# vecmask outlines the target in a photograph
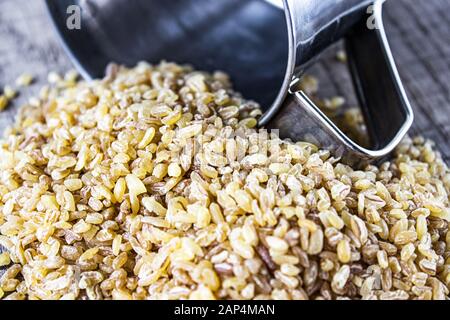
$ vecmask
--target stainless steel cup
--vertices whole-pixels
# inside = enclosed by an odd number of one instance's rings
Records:
[[[165,0],[47,0],[49,12],[69,54],[85,78],[102,76],[107,64],[112,61],[131,65],[141,60],[157,62],[162,59],[191,64],[197,68],[210,71],[220,69],[230,74],[237,90],[245,96],[261,103],[264,113],[259,122],[261,126],[279,129],[281,137],[309,141],[331,150],[349,164],[359,164],[383,158],[391,152],[408,130],[413,120],[413,114],[398,75],[388,43],[382,21],[383,0]],[[297,82],[307,68],[322,50],[344,36],[346,43],[350,69],[369,132],[372,148],[367,149],[352,141],[327,118],[302,91],[296,89]],[[76,3],[81,9],[81,29],[69,30],[66,24],[68,6]]]

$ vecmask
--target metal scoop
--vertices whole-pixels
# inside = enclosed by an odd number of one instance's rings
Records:
[[[309,141],[328,149],[348,163],[356,165],[383,158],[391,152],[408,130],[413,120],[413,114],[399,77],[387,40],[382,20],[382,7],[384,0],[208,0],[77,0],[47,0],[49,12],[70,56],[84,78],[103,77],[106,65],[112,61],[130,65],[142,60],[156,63],[163,59],[180,63],[188,63],[201,70],[223,70],[231,76],[237,90],[245,96],[261,103],[264,113],[258,122],[262,126],[279,129],[281,137]],[[306,69],[324,49],[341,38],[345,38],[350,70],[370,135],[371,149],[364,148],[351,140],[326,116],[318,109],[305,93],[296,89],[296,84]],[[66,24],[68,6],[76,3],[81,9],[81,29],[69,30]],[[373,6],[371,16],[367,14],[369,6]],[[369,20],[374,28],[367,25]]]

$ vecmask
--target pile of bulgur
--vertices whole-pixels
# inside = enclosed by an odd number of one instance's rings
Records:
[[[357,171],[341,163],[328,152],[308,143],[283,141],[270,133],[254,128],[261,112],[256,103],[245,100],[232,90],[228,78],[222,73],[208,74],[194,71],[188,67],[163,62],[155,67],[142,62],[132,69],[110,65],[105,79],[88,82],[54,77],[53,84],[41,90],[40,97],[22,108],[15,126],[7,131],[0,145],[0,244],[6,251],[0,257],[0,264],[8,268],[0,280],[0,297],[7,299],[397,299],[448,299],[450,280],[450,243],[449,220],[450,171],[430,142],[420,138],[403,140],[391,162]]]

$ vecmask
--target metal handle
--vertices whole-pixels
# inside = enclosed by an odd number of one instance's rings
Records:
[[[349,65],[355,89],[365,120],[372,149],[383,149],[389,141],[397,140],[397,136],[403,136],[413,121],[413,114],[404,90],[393,59],[382,21],[381,5],[385,0],[378,1],[374,14],[377,29],[372,31],[367,28],[366,21],[362,21],[346,36],[346,50],[348,55]]]
[[[382,21],[382,5],[385,0],[376,0],[373,13],[377,28],[369,29],[366,24],[367,18],[364,14],[347,34],[346,41],[350,68],[358,96],[368,128],[371,141],[371,148],[367,149],[355,143],[349,138],[308,98],[304,92],[295,90],[295,80],[291,86],[291,94],[287,97],[285,102],[268,124],[269,128],[279,129],[279,133],[282,138],[288,137],[297,140],[305,140],[330,150],[345,162],[352,165],[363,165],[375,160],[381,160],[390,153],[403,137],[413,122],[413,114],[398,74],[388,43]]]

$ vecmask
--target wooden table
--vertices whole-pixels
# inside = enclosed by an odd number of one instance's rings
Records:
[[[450,17],[450,0],[388,0],[385,12],[388,36],[403,81],[415,113],[415,121],[411,131],[412,135],[421,134],[434,140],[446,159],[450,159]],[[0,132],[12,122],[18,106],[34,93],[45,80],[47,73],[51,70],[63,71],[71,68],[71,63],[61,48],[58,38],[50,23],[42,0],[1,0],[0,8],[0,86],[14,82],[17,76],[24,72],[32,72],[41,83],[35,83],[31,88],[24,91],[18,99],[0,114]],[[352,87],[346,67],[334,59],[334,51],[329,51],[311,71],[321,79],[321,89],[324,95],[339,94],[346,96],[350,104],[356,104],[355,97],[351,95]]]

